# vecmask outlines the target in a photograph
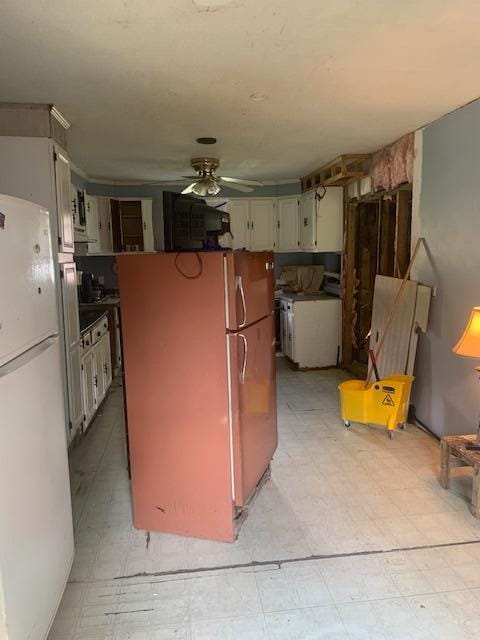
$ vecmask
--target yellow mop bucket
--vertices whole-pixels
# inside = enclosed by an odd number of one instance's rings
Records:
[[[370,383],[366,386],[364,381],[358,380],[345,381],[339,385],[342,419],[346,427],[349,427],[351,422],[382,425],[388,429],[392,438],[393,430],[399,425],[403,427],[407,419],[411,387],[414,380],[414,376],[402,375],[392,375],[382,380]]]

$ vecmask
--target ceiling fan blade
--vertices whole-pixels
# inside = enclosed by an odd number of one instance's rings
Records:
[[[218,178],[218,182],[222,183],[229,188],[242,192],[248,193],[253,191],[253,188],[251,187],[235,183],[225,182],[224,183],[223,178]]]
[[[181,193],[184,194],[188,194],[193,192],[193,189],[196,183],[192,183],[183,190],[182,191]]]
[[[183,179],[196,180],[200,179],[199,178],[199,175],[190,175],[188,176],[182,176]]]
[[[227,183],[234,183],[243,184],[249,186],[264,186],[262,182],[250,180],[234,178],[230,177],[220,176],[219,179],[222,180]]]

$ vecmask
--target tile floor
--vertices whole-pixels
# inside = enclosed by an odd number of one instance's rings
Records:
[[[127,476],[121,387],[114,387],[87,437],[72,454],[71,470],[77,553],[67,589],[48,640],[264,640],[387,640],[448,640],[478,637],[480,618],[480,523],[469,514],[467,497],[472,482],[467,470],[459,469],[449,493],[438,486],[439,445],[433,438],[413,426],[389,440],[384,429],[356,425],[348,432],[339,420],[337,383],[346,376],[340,371],[293,372],[279,359],[278,386],[279,447],[272,465],[272,478],[259,495],[234,545],[134,530],[131,525],[129,483]],[[226,565],[244,565],[228,569],[217,569]]]

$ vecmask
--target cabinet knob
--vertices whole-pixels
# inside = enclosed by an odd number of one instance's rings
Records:
[[[101,331],[97,331],[97,337],[100,337],[101,335]]]

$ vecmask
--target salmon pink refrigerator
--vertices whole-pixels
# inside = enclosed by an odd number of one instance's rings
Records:
[[[137,528],[232,542],[236,536],[236,524],[268,468],[277,445],[273,256],[271,252],[224,252],[220,251],[121,256],[117,257],[120,291],[125,377],[125,392],[134,524]]]

